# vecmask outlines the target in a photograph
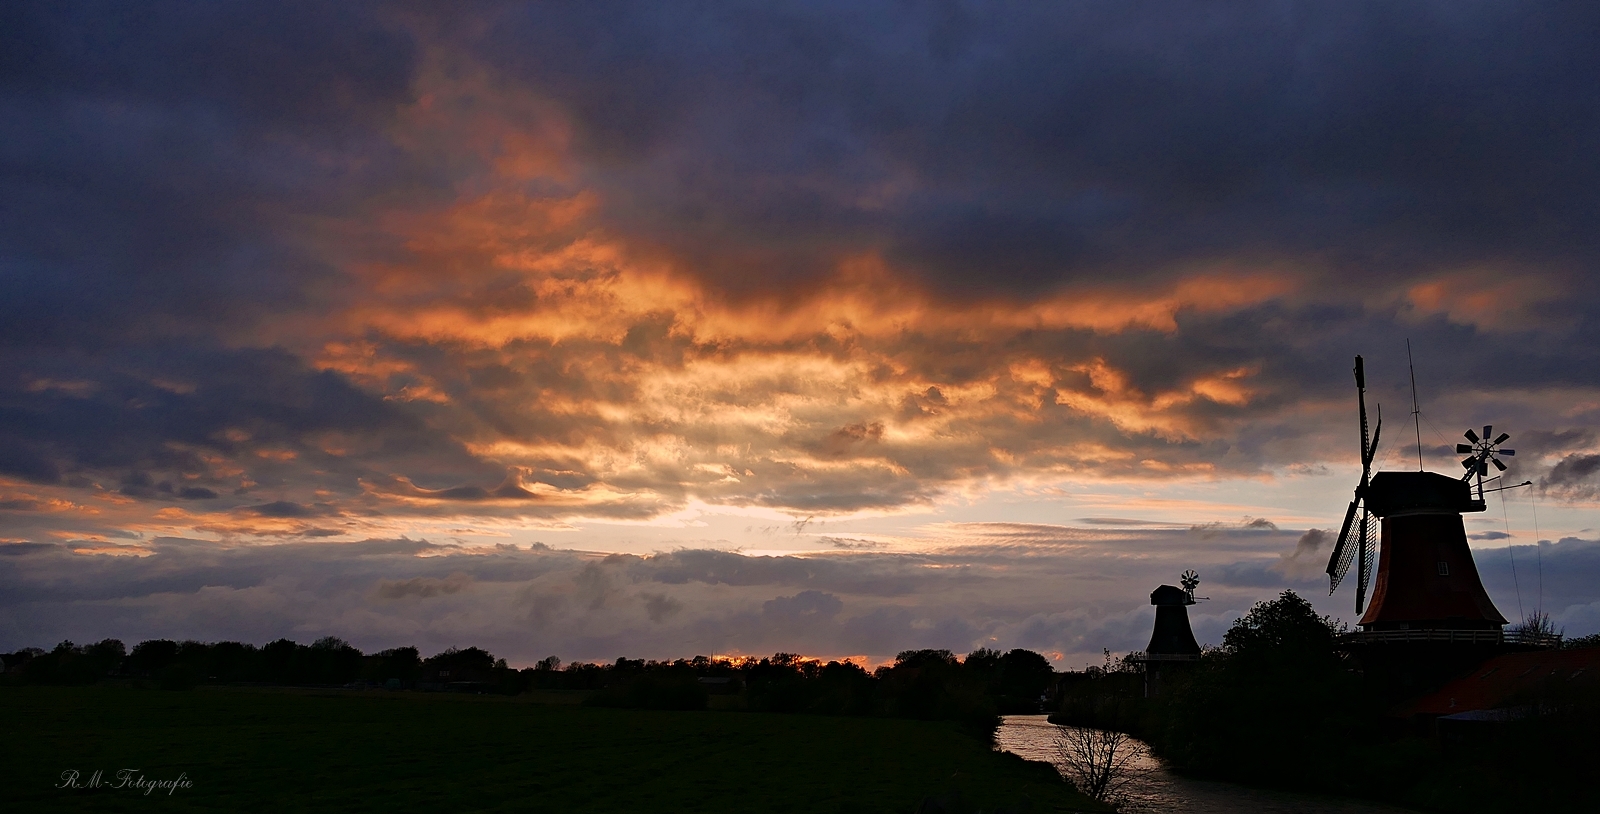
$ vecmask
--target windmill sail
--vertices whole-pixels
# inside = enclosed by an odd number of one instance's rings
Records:
[[[1330,578],[1330,595],[1337,589],[1355,556],[1356,547],[1348,545],[1349,533],[1359,508],[1359,500],[1351,500],[1326,571]]]
[[[1371,469],[1381,432],[1381,410],[1369,436],[1369,426],[1365,402],[1364,364],[1362,357],[1356,356],[1354,373],[1358,389],[1358,403],[1360,414],[1362,475],[1341,527],[1341,531],[1330,557],[1326,571],[1330,579],[1330,595],[1334,592],[1345,577],[1353,560],[1357,567],[1357,587],[1356,610],[1358,614],[1364,607],[1373,559],[1372,516],[1364,501],[1370,484]]]
[[[1374,546],[1376,542],[1373,532],[1374,520],[1365,502],[1364,494],[1370,483],[1370,473],[1381,431],[1381,408],[1370,444],[1366,446],[1363,455],[1363,476],[1361,489],[1363,494],[1358,556],[1356,612],[1360,612],[1364,607],[1370,580],[1371,568],[1375,559]]]

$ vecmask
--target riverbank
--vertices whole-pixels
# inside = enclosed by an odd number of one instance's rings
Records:
[[[779,812],[912,812],[925,801],[962,804],[940,810],[1104,811],[1075,792],[1048,767],[994,751],[948,722],[716,711],[679,712],[607,709],[508,697],[373,691],[316,691],[215,687],[170,691],[99,685],[86,687],[0,687],[0,715],[9,725],[0,753],[9,777],[9,809],[108,811],[150,808],[148,797],[163,794],[174,811],[330,810],[359,811],[515,810],[578,812],[716,812],[752,810]],[[120,769],[133,769],[149,783],[173,782],[173,786],[115,788]],[[75,772],[77,787],[62,788],[64,772]],[[90,785],[96,770],[103,772],[98,788]]]
[[[1142,812],[1161,812],[1165,814],[1417,814],[1417,810],[1372,801],[1190,778],[1170,772],[1158,760],[1147,758],[1136,762],[1132,776],[1125,789],[1129,798],[1122,810],[1131,814]],[[1049,722],[1044,715],[1005,716],[996,736],[996,747],[1026,759],[1059,765],[1061,760],[1055,741],[1060,726]]]

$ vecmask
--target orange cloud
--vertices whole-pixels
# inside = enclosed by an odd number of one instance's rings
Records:
[[[1549,307],[1560,300],[1566,288],[1546,274],[1520,273],[1501,268],[1481,268],[1448,273],[1411,285],[1404,293],[1405,303],[1419,315],[1442,315],[1451,322],[1495,332],[1570,327],[1571,320],[1553,318]]]
[[[1122,429],[1133,432],[1151,432],[1173,440],[1193,439],[1201,435],[1202,425],[1193,417],[1181,409],[1200,397],[1222,406],[1248,406],[1255,392],[1242,383],[1256,371],[1250,368],[1241,368],[1200,376],[1190,380],[1186,387],[1148,394],[1133,386],[1125,372],[1114,368],[1101,357],[1071,368],[1087,375],[1090,387],[1085,389],[1057,389],[1055,402],[1106,419]]]
[[[307,239],[348,272],[348,285],[326,313],[283,320],[270,340],[301,351],[311,364],[385,399],[401,415],[447,435],[466,458],[510,474],[503,483],[414,480],[405,459],[363,469],[374,456],[406,454],[357,429],[325,429],[285,443],[257,428],[230,428],[213,449],[193,443],[172,449],[201,463],[206,484],[227,485],[214,512],[190,503],[151,512],[149,529],[193,528],[223,537],[328,532],[326,517],[256,517],[226,494],[280,481],[282,471],[310,472],[320,501],[339,506],[339,530],[383,527],[380,511],[413,518],[643,518],[664,515],[696,502],[827,514],[890,511],[1029,473],[1087,469],[1124,478],[1210,471],[1211,464],[1170,449],[1215,430],[1219,415],[1244,414],[1259,398],[1256,367],[1237,362],[1195,370],[1179,381],[1146,382],[1101,343],[1129,334],[1176,338],[1187,319],[1253,308],[1294,294],[1296,277],[1280,269],[1216,263],[1121,279],[1110,273],[1028,298],[998,294],[959,299],[943,295],[872,247],[841,249],[806,283],[764,293],[730,293],[709,281],[714,275],[610,220],[609,202],[575,151],[572,127],[559,107],[443,49],[426,52],[414,103],[402,111],[390,136],[399,149],[422,155],[447,154],[458,177],[453,201],[408,207],[376,202],[357,217],[307,223]],[[131,497],[102,489],[96,499],[130,515],[151,510]],[[92,393],[92,382],[42,382],[70,395]]]

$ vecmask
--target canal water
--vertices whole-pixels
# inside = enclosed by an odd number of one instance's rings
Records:
[[[1413,814],[1411,810],[1364,801],[1256,788],[1227,783],[1190,779],[1166,772],[1157,760],[1146,757],[1141,759],[1132,779],[1126,788],[1129,800],[1123,810],[1131,812],[1169,812],[1173,814]],[[1049,723],[1044,715],[1005,716],[996,735],[997,748],[1025,758],[1060,765],[1055,738],[1062,727]]]

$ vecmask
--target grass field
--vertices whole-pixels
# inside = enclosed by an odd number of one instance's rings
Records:
[[[1060,782],[1049,768],[1000,753],[940,722],[723,712],[650,712],[592,708],[540,699],[400,693],[208,688],[178,692],[112,686],[0,688],[7,811],[256,811],[912,812],[929,797],[943,805],[934,811],[1053,811],[1102,810]],[[183,773],[193,786],[143,795],[132,788],[56,789],[64,771],[77,769],[84,784],[97,768],[111,784],[118,769],[136,769],[148,780],[173,780]]]

